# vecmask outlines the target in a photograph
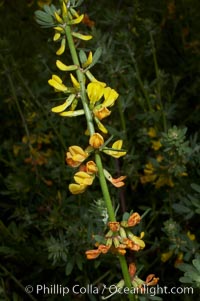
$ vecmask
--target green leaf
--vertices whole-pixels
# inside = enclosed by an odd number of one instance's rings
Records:
[[[200,185],[198,185],[194,183],[191,184],[192,189],[199,193],[200,193]]]
[[[78,267],[81,272],[83,269],[83,258],[84,257],[80,256],[80,254],[77,254],[76,257],[76,264]]]
[[[66,276],[69,276],[71,273],[74,267],[74,260],[71,258],[69,258],[69,260],[66,266],[65,271]]]
[[[130,215],[128,212],[126,212],[123,214],[122,221],[127,221],[129,219]]]
[[[179,280],[180,282],[185,283],[192,283],[193,281],[192,282],[191,278],[184,276],[182,277],[180,277]]]
[[[85,52],[81,49],[79,53],[79,57],[82,64],[86,62],[87,60],[87,56]]]
[[[194,259],[192,262],[194,266],[198,271],[200,274],[200,259]]]

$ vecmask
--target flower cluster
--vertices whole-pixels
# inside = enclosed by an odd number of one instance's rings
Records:
[[[132,287],[134,288],[130,289],[130,291],[131,294],[135,294],[136,288],[137,290],[137,292],[141,294],[144,294],[148,292],[148,287],[157,285],[159,278],[154,276],[156,275],[154,274],[150,274],[146,277],[145,281],[138,277],[136,273],[136,268],[135,263],[130,263],[129,266],[129,273],[131,281]],[[115,288],[116,288],[112,294],[107,297],[102,297],[102,300],[108,299],[109,298],[118,292],[122,292],[124,287],[125,287],[125,282],[122,278],[116,285],[115,283]]]
[[[172,177],[166,172],[164,168],[162,170],[162,166],[160,166],[160,170],[156,169],[151,162],[148,162],[145,166],[144,171],[144,175],[141,175],[140,178],[141,183],[143,184],[151,182],[154,184],[156,189],[158,189],[163,186],[168,185],[166,186],[173,187],[174,185],[174,184],[172,180]],[[162,161],[162,157],[161,156],[157,156],[157,160],[159,163],[161,159]]]
[[[59,55],[63,54],[65,50],[66,44],[66,36],[65,31],[66,25],[72,26],[78,24],[83,21],[84,17],[84,14],[79,15],[75,9],[71,6],[70,5],[70,1],[66,0],[62,2],[62,7],[61,11],[55,11],[54,14],[54,18],[56,23],[58,23],[54,27],[55,33],[53,39],[55,42],[60,41],[60,47],[55,54]],[[73,37],[83,40],[89,40],[93,37],[90,35],[84,35],[78,32],[74,31],[72,33]]]
[[[140,215],[137,213],[133,213],[126,221],[118,222],[108,222],[109,231],[104,235],[106,236],[99,239],[99,235],[97,244],[96,242],[97,249],[91,250],[86,251],[87,259],[94,259],[98,257],[101,253],[104,254],[110,251],[116,254],[125,255],[127,249],[134,251],[138,251],[144,248],[145,244],[142,238],[144,235],[143,231],[139,237],[133,234],[130,228],[140,223],[141,219]]]
[[[112,144],[111,148],[103,148],[104,142],[104,138],[98,133],[94,133],[89,140],[89,146],[84,150],[79,146],[73,145],[75,146],[70,146],[66,154],[66,163],[70,166],[74,168],[79,167],[79,171],[75,173],[74,177],[75,183],[69,184],[69,189],[72,194],[79,194],[84,192],[88,186],[92,185],[93,182],[98,171],[98,169],[95,162],[91,160],[83,164],[86,159],[91,155],[91,153],[98,150],[116,158],[118,158],[125,155],[126,153],[125,151],[121,151],[122,144],[122,140],[118,140]],[[126,176],[122,176],[116,179],[112,177],[108,171],[104,169],[104,174],[108,181],[109,181],[116,187],[122,187],[124,184],[123,180],[127,177]]]

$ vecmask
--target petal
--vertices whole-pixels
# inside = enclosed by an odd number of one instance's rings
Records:
[[[123,140],[118,140],[114,142],[112,146],[113,149],[119,149],[120,150],[121,149],[123,144]]]
[[[55,77],[58,78],[57,76],[53,76],[51,77],[53,78],[48,81],[49,85],[50,85],[55,88],[55,89],[59,91],[66,92],[68,90],[66,86],[63,84],[62,85],[62,80],[61,82],[60,77],[58,82],[57,79],[55,81]]]
[[[80,23],[83,19],[84,18],[84,14],[83,14],[79,16],[75,19],[70,20],[68,23],[70,25],[76,24]]]
[[[86,173],[87,172],[80,171],[78,172],[74,175],[74,179],[76,183],[81,184],[88,185],[92,185],[94,178],[94,176],[92,176]]]
[[[104,90],[104,97],[105,99],[103,103],[101,104],[106,107],[113,106],[115,102],[115,101],[118,97],[119,95],[115,90],[110,88],[111,87],[106,87]]]
[[[72,194],[78,194],[82,193],[86,190],[87,186],[88,185],[80,184],[75,184],[73,183],[69,185],[69,189]]]
[[[71,80],[75,89],[80,89],[80,84],[73,75],[73,74],[70,73]]]
[[[70,65],[68,66],[63,63],[59,60],[57,60],[56,63],[56,65],[58,68],[59,69],[62,71],[70,71],[77,70],[77,66],[73,65]]]
[[[85,253],[87,257],[88,260],[89,258],[89,260],[97,258],[100,254],[101,252],[98,250],[89,250],[85,252]]]
[[[94,117],[96,118],[94,118],[97,125],[100,131],[106,134],[108,133],[108,131],[104,125],[97,119],[99,118]]]
[[[104,139],[99,133],[95,133],[90,137],[89,142],[89,144],[94,148],[98,148],[102,146],[104,143]]]
[[[63,19],[59,16],[57,12],[54,12],[54,15],[58,23],[64,24],[63,23]]]
[[[103,95],[104,88],[101,84],[97,82],[92,82],[94,83],[89,83],[87,87],[87,92],[90,102],[95,103],[100,100],[100,99]]]
[[[67,111],[60,113],[60,116],[67,117],[75,117],[80,116],[85,114],[84,110],[82,109],[78,110],[72,111]]]
[[[57,33],[54,34],[53,41],[56,41],[60,38],[61,34],[57,32]]]
[[[61,45],[59,49],[57,50],[56,54],[59,55],[63,54],[65,50],[66,41],[64,37],[61,42]]]
[[[89,66],[92,62],[93,58],[92,52],[90,51],[86,62],[82,64],[82,67],[85,68]]]
[[[62,105],[57,106],[51,109],[52,111],[52,112],[56,113],[60,113],[64,111],[66,108],[70,106],[75,97],[75,94],[71,94]]]
[[[85,41],[92,39],[92,36],[90,35],[84,35],[76,32],[72,32],[72,34],[73,36],[82,40],[86,40]]]

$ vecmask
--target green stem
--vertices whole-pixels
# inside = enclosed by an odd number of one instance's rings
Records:
[[[67,25],[65,29],[66,34],[70,51],[74,65],[78,66],[79,67],[77,71],[76,71],[79,83],[80,83],[81,96],[84,112],[85,110],[86,121],[87,119],[87,124],[90,135],[94,134],[95,131],[93,123],[92,115],[89,109],[86,92],[85,85],[85,77],[83,73],[80,69],[80,65],[78,57],[76,50],[71,32],[71,29],[69,25]]]
[[[4,62],[3,58],[1,55],[0,58],[2,62],[3,67],[9,83],[11,92],[14,100],[16,104],[18,111],[22,121],[26,135],[28,139],[28,141],[29,149],[32,150],[32,146],[30,142],[30,135],[28,127],[25,119],[17,97],[16,91],[12,78],[11,78],[9,70]]]
[[[103,196],[105,201],[110,221],[114,222],[116,221],[114,209],[113,208],[111,199],[106,180],[104,175],[102,161],[99,153],[96,153],[95,155],[95,159],[98,170],[99,179],[102,191]]]
[[[165,133],[167,129],[166,116],[164,111],[163,102],[162,104],[161,82],[160,74],[158,64],[156,55],[156,51],[154,41],[152,32],[150,32],[150,38],[152,47],[152,51],[154,64],[156,76],[157,82],[157,88],[158,98],[160,106],[162,112],[163,126]]]
[[[89,108],[88,102],[85,85],[85,76],[81,70],[81,69],[78,57],[73,38],[71,33],[71,29],[69,25],[66,25],[65,31],[70,51],[73,62],[77,67],[78,65],[78,70],[76,71],[78,80],[80,84],[80,93],[84,111],[90,136],[94,134],[95,131],[92,114]],[[95,153],[95,159],[98,170],[99,179],[104,200],[107,208],[110,221],[116,221],[115,213],[113,208],[111,199],[106,180],[104,175],[102,161],[99,153]],[[119,256],[120,263],[125,283],[125,284],[130,290],[132,286],[125,257]],[[129,300],[134,301],[134,296],[131,294],[129,294]]]
[[[148,94],[144,87],[144,85],[141,78],[139,69],[135,58],[132,52],[132,51],[128,45],[127,47],[129,51],[130,56],[135,68],[136,74],[136,78],[139,84],[140,88],[147,103],[148,108],[150,112],[153,112],[154,111],[152,107],[151,102],[149,98]]]
[[[0,264],[0,267],[4,272],[6,274],[21,288],[24,292],[26,292],[25,287],[18,281],[16,277],[3,266]],[[32,295],[27,293],[27,295],[31,300],[36,301],[38,300],[36,299],[35,299]]]

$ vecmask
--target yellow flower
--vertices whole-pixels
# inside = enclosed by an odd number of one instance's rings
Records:
[[[79,90],[80,88],[80,84],[73,75],[73,74],[70,73],[71,80],[74,87],[74,88]]]
[[[85,185],[89,186],[87,185],[92,185],[94,178],[94,176],[92,175],[87,174],[89,173],[82,171],[77,172],[74,176],[74,179],[77,184],[81,184]]]
[[[106,128],[100,121],[97,117],[94,117],[94,119],[98,127],[98,128],[102,133],[107,134],[108,132],[108,130]]]
[[[192,241],[196,239],[196,238],[195,234],[192,234],[189,230],[187,233],[188,238]]]
[[[122,157],[122,156],[126,155],[126,151],[120,151],[122,147],[123,141],[121,140],[117,140],[117,141],[113,143],[112,148],[113,149],[103,149],[103,152],[113,157],[118,158]]]
[[[77,70],[78,67],[74,65],[68,65],[68,66],[63,63],[59,60],[57,60],[56,63],[56,65],[58,68],[59,69],[62,71],[70,71]]]
[[[162,145],[160,141],[161,140],[154,140],[150,143],[152,143],[152,148],[156,151],[160,149]]]
[[[82,65],[83,68],[85,68],[89,66],[92,62],[93,58],[93,55],[91,51],[90,51],[87,59]]]
[[[68,22],[69,25],[79,24],[83,19],[84,18],[84,14],[81,15],[77,17],[78,18],[73,19]]]
[[[161,261],[164,262],[168,261],[171,257],[173,255],[173,251],[169,250],[171,251],[166,252],[161,254]]]
[[[57,32],[54,34],[53,41],[55,41],[59,40],[60,36],[61,38],[61,33],[59,32]]]
[[[65,109],[69,107],[75,98],[76,95],[75,94],[71,94],[65,101],[63,104],[52,108],[52,110],[51,108],[52,112],[56,113],[60,113],[64,111]]]
[[[144,173],[147,174],[153,174],[154,170],[155,170],[152,163],[150,162],[148,162],[145,166]]]
[[[140,176],[140,180],[142,184],[144,184],[150,182],[154,182],[155,178],[156,180],[157,175],[152,174],[150,175],[144,175]]]
[[[84,35],[77,32],[72,32],[72,36],[74,36],[76,38],[87,41],[93,38],[92,37],[91,35]]]
[[[93,148],[97,149],[101,147],[104,143],[104,139],[99,133],[95,133],[90,137],[89,142],[89,143]]]
[[[77,184],[73,183],[69,185],[69,189],[72,194],[80,194],[84,192],[85,192],[85,191],[87,187],[87,185],[81,184]]]
[[[166,174],[167,175],[163,174],[165,175],[160,175],[155,183],[155,188],[159,188],[165,185],[169,186],[170,187],[174,187],[174,184],[170,176]]]
[[[71,146],[70,145],[69,150],[66,154],[66,162],[69,166],[73,167],[77,167],[88,157],[88,153],[84,151],[81,147],[77,146]]]
[[[110,88],[111,87],[105,87],[103,91],[105,100],[103,101],[102,106],[106,107],[113,106],[115,102],[119,95],[115,90]]]
[[[63,24],[64,22],[62,18],[61,18],[57,12],[54,12],[54,14],[55,18],[58,23]]]
[[[145,247],[145,243],[144,242],[140,237],[136,236],[130,231],[128,229],[127,234],[128,238],[133,242],[141,248],[139,249],[143,249]]]
[[[65,50],[66,43],[66,39],[64,37],[61,41],[61,45],[59,49],[57,50],[56,54],[59,55],[63,54]]]
[[[154,138],[158,135],[157,134],[155,128],[151,127],[150,127],[147,133],[149,137]]]
[[[90,101],[90,102],[93,106],[97,101],[99,101],[103,95],[104,91],[104,89],[103,85],[98,82],[91,82],[93,83],[89,83],[87,87],[87,91],[88,97]]]
[[[40,8],[43,8],[44,5],[48,5],[51,4],[52,1],[50,0],[38,0],[37,3]]]
[[[58,91],[67,92],[68,88],[64,85],[60,77],[56,75],[52,75],[52,78],[49,80],[48,81],[49,85],[55,88],[57,92]]]

